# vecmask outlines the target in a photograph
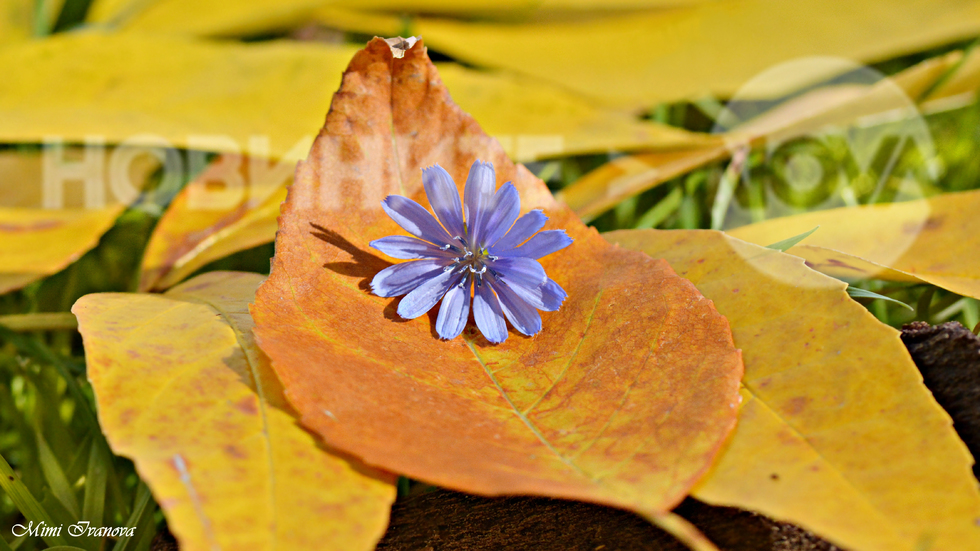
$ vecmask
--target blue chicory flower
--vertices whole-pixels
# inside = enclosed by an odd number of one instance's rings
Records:
[[[444,339],[453,339],[461,333],[468,320],[471,301],[477,327],[488,341],[499,344],[507,339],[506,317],[514,328],[530,337],[543,328],[538,310],[557,311],[568,294],[548,276],[537,259],[569,246],[573,240],[562,230],[540,231],[547,219],[541,210],[532,210],[519,218],[520,200],[516,188],[508,181],[497,192],[493,164],[477,160],[471,167],[461,203],[456,186],[448,172],[436,164],[423,170],[423,185],[437,219],[416,201],[393,194],[382,201],[382,207],[391,218],[413,236],[390,236],[370,242],[370,246],[394,258],[412,260],[385,268],[372,279],[371,288],[380,297],[404,296],[396,310],[402,318],[413,319],[423,315],[442,300],[436,324],[437,333]]]

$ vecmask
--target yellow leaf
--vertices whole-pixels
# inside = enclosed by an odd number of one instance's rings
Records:
[[[112,225],[125,206],[117,204],[98,209],[75,210],[13,209],[0,207],[0,293],[9,292],[61,270],[98,244],[99,239]]]
[[[728,340],[725,320],[664,263],[609,245],[552,198],[546,186],[523,167],[510,162],[498,144],[452,102],[420,43],[395,60],[386,42],[376,38],[354,57],[308,160],[301,163],[281,215],[272,274],[259,290],[252,308],[259,343],[270,357],[305,425],[332,444],[384,468],[459,490],[492,495],[530,493],[619,505],[656,519],[678,502],[707,467],[734,420],[740,357]],[[490,344],[472,324],[455,340],[439,340],[431,315],[405,321],[396,314],[394,301],[367,292],[368,281],[389,264],[369,251],[370,240],[400,232],[379,204],[390,193],[424,201],[421,168],[439,162],[461,188],[475,158],[494,163],[496,184],[512,180],[524,211],[540,207],[549,217],[548,228],[564,228],[575,241],[569,248],[541,259],[541,266],[569,293],[560,310],[542,315],[543,329],[532,338],[513,333],[501,344]]]
[[[209,43],[169,37],[86,33],[28,43],[0,51],[0,64],[8,68],[7,85],[0,89],[0,140],[37,142],[49,134],[80,142],[90,135],[103,136],[108,142],[156,145],[153,135],[176,147],[296,160],[304,156],[322,120],[313,114],[327,111],[330,97],[321,90],[334,88],[354,49],[289,42],[258,44]],[[719,139],[636,119],[626,114],[599,109],[576,95],[532,80],[503,73],[485,73],[447,64],[444,68],[451,91],[462,106],[487,117],[490,132],[500,139],[508,153],[521,160],[620,149],[689,147],[717,143]],[[78,58],[101,61],[78,66]]]
[[[243,36],[267,33],[284,29],[303,21],[315,7],[324,4],[326,0],[250,0],[246,2],[230,0],[209,1],[205,6],[193,0],[169,0],[149,2],[135,2],[131,0],[95,0],[87,16],[89,22],[116,25],[127,30],[142,32],[177,34],[201,36]]]
[[[362,25],[365,20],[395,22],[395,28],[382,34],[393,36],[399,34],[401,16],[393,14],[422,13],[472,17],[476,16],[512,19],[542,14],[564,14],[580,12],[625,11],[647,8],[672,8],[703,3],[712,0],[627,0],[605,1],[600,7],[587,0],[471,0],[464,2],[453,0],[250,0],[246,2],[231,0],[211,0],[204,11],[192,0],[157,0],[151,3],[143,3],[130,0],[94,0],[88,15],[89,22],[114,24],[128,30],[203,36],[243,36],[253,34],[265,34],[308,22],[313,11],[328,13],[361,10],[355,20]],[[384,28],[371,27],[369,32],[382,32]],[[350,28],[340,23],[339,28]]]
[[[142,260],[140,290],[166,289],[182,280],[210,262],[239,251],[270,242],[275,238],[279,208],[286,195],[286,184],[292,181],[293,164],[283,163],[269,169],[265,159],[246,159],[236,155],[222,155],[176,196],[154,229]],[[222,183],[221,187],[211,189],[212,183]]]
[[[133,459],[139,472],[166,513],[170,529],[186,550],[237,549],[332,549],[341,551],[371,549],[384,532],[394,494],[393,477],[331,454],[297,424],[265,355],[255,346],[247,307],[262,279],[261,275],[211,272],[171,290],[167,295],[101,294],[83,296],[74,306],[85,345],[89,376],[97,399],[100,424],[115,452]]]
[[[336,3],[349,8],[408,13],[421,13],[466,16],[480,15],[487,16],[519,16],[541,12],[610,11],[626,11],[653,8],[672,8],[709,2],[713,0],[608,0],[598,3],[593,0],[474,0],[467,2],[460,2],[456,0],[347,0]]]
[[[619,150],[718,146],[722,141],[720,137],[701,134],[637,119],[625,113],[597,108],[579,96],[526,77],[500,72],[473,71],[454,64],[439,64],[438,69],[451,95],[460,106],[479,120],[486,120],[485,131],[499,140],[510,158],[524,162],[547,157]]]
[[[340,74],[355,49],[286,42],[259,44],[207,43],[183,39],[132,34],[116,35],[87,32],[53,36],[46,40],[14,45],[0,50],[0,66],[7,68],[4,87],[0,88],[0,140],[37,142],[49,135],[80,142],[90,135],[101,136],[110,143],[158,145],[160,137],[172,146],[296,160],[303,157],[321,122],[314,114],[326,111],[330,96],[322,90],[339,83]]]
[[[639,108],[706,95],[729,96],[756,74],[776,64],[809,56],[835,56],[867,62],[904,54],[972,36],[980,32],[980,6],[965,2],[918,0],[903,3],[900,10],[889,0],[855,0],[843,3],[832,0],[747,0],[739,2],[718,1],[684,9],[636,13],[581,22],[528,24],[479,23],[422,18],[410,30],[421,35],[435,49],[476,65],[509,69],[547,80],[612,105]],[[837,74],[806,71],[757,91],[761,96],[776,97]]]
[[[965,296],[980,298],[980,259],[976,254],[980,235],[980,190],[940,195],[927,199],[882,205],[874,205],[818,211],[756,223],[731,230],[729,234],[753,243],[766,244],[799,234],[820,224],[819,229],[806,239],[803,244],[837,251],[909,274],[919,279]],[[787,252],[795,254],[797,246]]]
[[[0,151],[0,174],[5,184],[0,195],[0,294],[14,290],[63,269],[98,244],[100,238],[113,224],[126,207],[107,185],[107,179],[102,177],[93,180],[83,186],[99,193],[97,200],[86,209],[82,185],[67,181],[55,183],[55,188],[47,189],[44,184],[44,159],[41,153],[21,153]],[[130,180],[135,186],[142,186],[158,165],[152,160],[134,159]],[[112,155],[106,153],[103,175],[108,174]],[[63,160],[70,160],[78,151],[66,151]],[[95,164],[87,166],[97,166],[100,161],[97,157],[90,157]],[[53,200],[53,205],[44,204]]]
[[[880,265],[855,256],[822,247],[804,244],[800,244],[791,248],[787,253],[804,258],[807,266],[822,273],[847,281],[854,281],[866,279],[877,279],[900,282],[925,283],[925,281],[911,274]]]
[[[747,508],[809,528],[844,548],[860,551],[968,550],[980,548],[980,494],[971,470],[972,458],[953,430],[948,415],[936,404],[894,329],[882,324],[845,294],[845,284],[813,272],[792,256],[746,243],[712,231],[668,231],[644,230],[605,233],[612,242],[665,259],[703,292],[731,322],[734,338],[744,355],[743,402],[736,431],[711,472],[694,488],[694,496],[712,503]]]

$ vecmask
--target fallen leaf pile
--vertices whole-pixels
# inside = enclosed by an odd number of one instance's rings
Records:
[[[980,300],[978,191],[786,216],[729,230],[622,230],[601,234],[584,223],[658,185],[773,140],[787,140],[888,112],[941,110],[975,101],[980,85],[980,52],[945,49],[889,78],[863,85],[829,83],[845,66],[810,56],[840,56],[871,63],[980,34],[980,9],[968,2],[913,2],[802,0],[613,0],[600,8],[577,0],[444,1],[214,0],[204,11],[192,0],[93,0],[83,29],[38,39],[58,25],[62,2],[0,1],[0,143],[0,176],[13,183],[0,196],[0,292],[33,305],[36,283],[70,266],[134,211],[149,221],[128,292],[88,294],[72,307],[84,344],[86,371],[101,428],[114,453],[131,459],[183,550],[373,549],[384,534],[404,479],[485,496],[524,494],[585,501],[632,511],[699,551],[716,547],[673,509],[687,496],[791,522],[849,551],[980,550],[980,494],[970,454],[927,388],[896,332],[847,295],[847,283],[871,279],[928,285]],[[471,320],[457,339],[440,340],[435,328],[437,309],[410,321],[396,314],[400,299],[372,294],[370,281],[393,262],[368,246],[373,239],[405,233],[380,207],[387,195],[404,195],[428,208],[421,170],[438,163],[462,189],[476,160],[494,164],[498,187],[511,181],[520,194],[521,214],[540,208],[548,218],[544,230],[565,229],[574,244],[540,260],[545,272],[569,294],[559,311],[541,313],[543,330],[529,338],[512,328],[504,344],[488,343]],[[61,139],[71,160],[88,154],[78,144],[106,144],[95,167],[111,183],[113,151],[151,151],[127,167],[135,188],[129,196],[61,178],[53,205],[47,141]],[[782,99],[764,114],[707,133],[684,130],[655,115],[668,102],[693,110],[742,90],[748,101]],[[88,485],[105,484],[93,458],[84,476],[61,478],[43,501],[73,514],[94,509]],[[269,274],[206,270],[212,262],[275,241]],[[747,80],[782,61],[811,59],[810,69],[744,89]],[[582,167],[556,195],[521,162],[533,162],[544,180],[554,167]],[[362,50],[345,43],[353,33],[409,35],[426,39],[373,39]],[[785,252],[764,247],[815,228],[819,229]],[[42,462],[59,464],[37,429]],[[680,189],[665,206],[677,209],[691,194]],[[426,45],[456,61],[433,63]],[[84,509],[72,493],[84,486]]]

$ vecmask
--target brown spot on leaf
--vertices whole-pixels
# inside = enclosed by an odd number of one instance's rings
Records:
[[[835,258],[827,258],[827,264],[838,268],[847,269],[862,272],[860,269],[850,265],[842,261]]]
[[[234,445],[229,444],[224,447],[225,453],[230,456],[237,459],[243,459],[248,456],[246,452],[240,448]]]
[[[13,233],[42,231],[49,230],[63,225],[64,221],[54,220],[43,220],[27,224],[18,224],[0,223],[0,232],[6,232]]]
[[[791,415],[798,415],[802,413],[806,407],[812,400],[812,398],[808,396],[798,396],[789,400],[784,407],[784,410]]]
[[[258,399],[255,395],[250,395],[245,397],[237,403],[235,405],[236,409],[249,415],[254,415],[258,414]]]

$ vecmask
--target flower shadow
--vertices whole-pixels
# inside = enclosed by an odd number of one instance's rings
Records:
[[[357,246],[338,233],[313,222],[309,222],[312,229],[310,233],[316,238],[349,254],[352,260],[348,262],[330,262],[323,265],[323,267],[340,275],[359,279],[358,288],[368,294],[372,293],[370,285],[372,279],[377,273],[393,264]],[[383,312],[385,319],[399,323],[410,321],[400,317],[397,313],[397,305],[400,298],[394,298],[388,302]]]
[[[315,223],[311,221],[310,225],[313,229],[309,232],[315,237],[328,244],[347,252],[351,257],[352,262],[330,262],[323,265],[323,267],[341,275],[350,277],[361,278],[357,288],[370,293],[370,280],[379,272],[393,264],[357,246],[338,233]]]

